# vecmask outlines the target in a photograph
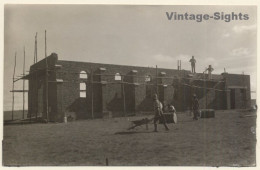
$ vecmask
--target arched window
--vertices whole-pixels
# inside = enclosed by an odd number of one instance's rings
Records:
[[[116,73],[115,76],[115,80],[121,80],[121,75],[118,73]]]
[[[81,71],[79,77],[81,79],[87,79],[88,77],[87,73],[85,71]]]
[[[150,82],[151,80],[151,76],[147,75],[146,77],[145,75],[145,82]]]
[[[81,98],[85,98],[86,96],[86,84],[84,83],[80,83],[80,96]]]

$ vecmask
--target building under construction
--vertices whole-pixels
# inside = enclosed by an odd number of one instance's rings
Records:
[[[50,121],[62,121],[65,116],[72,116],[77,119],[92,118],[100,118],[106,116],[107,114],[115,116],[122,116],[140,112],[149,112],[153,110],[153,94],[157,93],[160,101],[166,105],[173,104],[177,111],[184,111],[190,109],[192,96],[195,92],[199,100],[200,108],[204,108],[220,110],[231,109],[242,109],[249,108],[251,99],[250,88],[250,75],[222,73],[221,75],[213,75],[210,80],[207,74],[199,73],[191,73],[190,71],[178,69],[170,69],[129,66],[95,63],[67,61],[59,60],[57,54],[53,53],[50,56],[32,65],[28,74],[22,78],[29,80],[28,103],[28,117],[41,117]]]

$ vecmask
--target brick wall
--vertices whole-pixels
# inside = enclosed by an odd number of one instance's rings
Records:
[[[250,80],[250,76],[248,75],[230,74],[226,74],[228,73],[222,75],[225,77],[227,89],[232,90],[230,89],[234,89],[235,99],[235,109],[241,109],[250,108],[251,102],[251,97]]]
[[[192,85],[200,87],[215,88],[223,90],[235,86],[246,86],[245,95],[246,102],[242,101],[241,90],[235,90],[236,102],[236,108],[244,104],[247,106],[250,102],[250,77],[245,75],[236,75],[230,74],[222,75],[216,75],[216,77],[225,79],[225,83],[218,83],[218,81],[211,81],[191,80],[189,77],[190,72],[183,70],[164,69],[158,68],[156,73],[156,68],[128,66],[94,63],[58,60],[58,56],[54,53],[47,58],[49,71],[49,81],[54,81],[49,83],[49,113],[50,120],[61,121],[66,113],[66,115],[72,114],[79,119],[92,117],[92,113],[95,118],[102,117],[104,112],[111,112],[115,115],[120,116],[125,113],[130,114],[134,112],[145,111],[153,111],[153,96],[158,90],[158,98],[165,104],[173,104],[178,111],[188,110],[191,106],[192,93],[196,93],[199,99],[202,108],[224,109],[229,108],[230,96],[229,92],[223,91],[206,90],[202,88],[194,88]],[[43,108],[43,117],[46,117],[46,82],[45,71],[46,61],[45,59],[31,66],[30,71],[31,78],[29,82],[29,113],[33,115]],[[80,82],[86,85],[85,97],[80,97]],[[80,78],[80,71],[86,71],[88,78],[86,79]],[[122,80],[115,80],[116,73],[120,74]],[[43,96],[38,95],[40,87],[43,88]],[[62,79],[64,83],[57,83],[55,79]],[[150,81],[145,80],[145,76],[150,76]],[[42,98],[42,103],[38,100]],[[155,83],[158,85],[156,89]]]
[[[156,90],[155,86],[149,84],[155,84],[156,80],[155,78],[156,70],[155,68],[129,66],[125,66],[105,64],[81,62],[77,62],[58,60],[56,64],[62,65],[61,69],[57,71],[57,78],[63,79],[63,106],[66,112],[76,112],[78,118],[84,118],[91,117],[91,106],[92,88],[90,83],[91,77],[91,69],[93,73],[93,81],[98,82],[103,82],[103,85],[99,84],[94,84],[93,91],[93,108],[94,116],[98,117],[102,116],[102,112],[110,111],[116,114],[117,112],[122,114],[124,110],[124,96],[125,94],[125,108],[127,113],[142,111],[153,111],[152,97]],[[164,78],[160,76],[161,72],[165,72],[165,76],[171,76],[183,74],[187,74],[189,71],[180,71],[168,69],[162,69],[158,68],[158,77],[157,81],[158,85],[159,98],[166,103],[173,103],[174,89],[172,85],[174,79]],[[86,71],[88,75],[87,83],[86,98],[80,98],[79,93],[79,83],[82,82],[79,77],[80,71]],[[123,85],[120,80],[115,80],[115,74],[120,73],[122,80],[127,83]],[[151,76],[151,82],[145,82],[145,76],[147,75]],[[167,84],[169,85],[163,88],[163,84]],[[126,93],[123,95],[123,87]],[[147,94],[150,88],[150,95]]]

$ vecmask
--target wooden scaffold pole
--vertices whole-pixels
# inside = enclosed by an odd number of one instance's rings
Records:
[[[94,108],[93,104],[94,105],[93,101],[94,99],[93,100],[94,96],[93,93],[94,89],[93,80],[93,71],[91,67],[91,109],[92,119],[94,119],[94,110],[93,106]]]
[[[23,119],[24,119],[25,105],[25,81],[23,78]],[[24,48],[24,55],[23,68],[23,76],[25,76],[25,46]]]
[[[38,61],[37,52],[37,33],[36,31],[35,40],[35,63],[39,62]],[[35,75],[36,81],[36,89],[37,93],[36,93],[38,96],[38,89],[37,91],[38,83],[38,76],[36,71],[36,77]],[[35,119],[37,122],[38,116],[38,108],[37,111],[35,113]],[[46,53],[45,56],[46,58]],[[38,99],[37,100],[38,102]]]
[[[158,69],[156,64],[156,76],[155,74],[156,82],[156,93],[159,100],[158,86]]]
[[[244,87],[242,95],[243,101],[243,107],[242,105],[243,109],[246,109],[247,102],[246,91],[245,77],[244,71],[242,72],[243,78],[243,87]]]
[[[45,31],[45,54],[46,68],[46,96],[45,94],[46,100],[46,115],[47,123],[49,120],[49,113],[48,98],[48,69],[47,54],[47,49],[46,34],[46,29]]]
[[[15,60],[14,67],[13,78],[12,91],[13,91],[12,94],[12,119],[13,121],[14,113],[14,89],[15,77],[16,63],[16,51],[15,53]]]
[[[36,31],[35,40],[34,53],[34,64],[37,63],[37,33]]]
[[[122,90],[123,94],[122,92],[123,96],[123,106],[124,116],[126,116],[126,107],[125,94],[125,90],[123,78],[125,78],[121,76]]]

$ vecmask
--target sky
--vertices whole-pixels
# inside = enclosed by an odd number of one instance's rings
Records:
[[[80,61],[113,64],[156,67],[177,69],[177,61],[182,60],[182,69],[191,70],[189,60],[193,55],[197,61],[196,66],[196,72],[203,72],[208,65],[212,65],[214,69],[213,74],[221,74],[225,68],[228,73],[242,74],[243,73],[251,76],[251,90],[256,92],[257,52],[257,39],[256,16],[257,11],[255,6],[166,6],[108,5],[5,5],[4,11],[4,110],[11,110],[12,106],[12,95],[10,91],[12,88],[12,80],[15,51],[17,55],[16,77],[22,74],[24,49],[25,47],[26,65],[26,71],[33,64],[34,48],[34,38],[37,31],[38,37],[38,60],[43,59],[45,55],[44,50],[44,31],[47,30],[47,54],[49,55],[54,52],[58,54],[58,58],[62,60]],[[228,22],[221,20],[210,20],[199,22],[187,20],[168,20],[166,12],[175,12],[182,14],[186,12],[189,14],[206,14],[213,15],[214,12],[224,12],[226,15],[232,12],[237,13],[248,14],[249,20],[235,20]],[[15,109],[22,109],[22,93],[19,94],[15,93]],[[22,81],[15,84],[15,89],[22,89]],[[252,94],[253,99],[256,95]],[[26,81],[26,89],[28,85]]]

